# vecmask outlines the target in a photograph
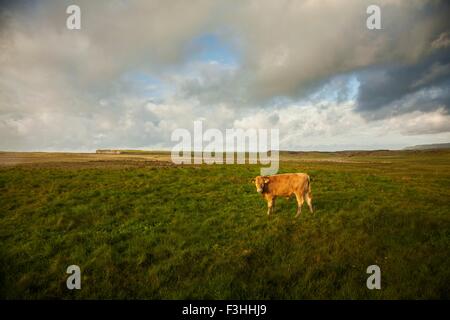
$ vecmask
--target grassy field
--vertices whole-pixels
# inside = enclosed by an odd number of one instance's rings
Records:
[[[170,299],[399,299],[450,298],[450,151],[395,152],[380,151],[375,152],[307,153],[283,153],[279,172],[308,172],[312,178],[314,216],[304,206],[301,218],[295,220],[296,200],[278,199],[273,217],[266,216],[266,204],[249,181],[260,172],[258,165],[215,165],[177,166],[153,156],[42,154],[0,153],[0,298],[49,299],[115,298]],[[66,287],[66,267],[73,264],[80,265],[82,274],[82,289],[70,291]],[[381,267],[381,290],[368,290],[366,268],[374,263]]]

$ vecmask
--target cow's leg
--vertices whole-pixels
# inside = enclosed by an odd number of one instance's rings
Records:
[[[267,199],[268,209],[267,213],[269,216],[273,212],[273,208],[274,204],[275,201],[273,197],[268,197]]]
[[[312,206],[312,196],[310,192],[307,192],[305,196],[306,201],[310,211],[312,213],[314,212]]]
[[[295,193],[295,194],[297,201],[298,206],[297,210],[296,217],[299,217],[301,213],[301,209],[304,201],[303,196],[303,195],[299,193]]]

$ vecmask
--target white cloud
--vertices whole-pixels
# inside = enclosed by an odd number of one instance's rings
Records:
[[[414,136],[419,135],[441,133],[446,133],[450,138],[450,115],[445,112],[444,107],[432,112],[426,112],[416,111],[386,120],[387,126],[401,133],[401,134]]]
[[[278,128],[280,132],[280,148],[286,150],[330,150],[359,149],[402,148],[416,141],[430,142],[430,134],[437,134],[438,141],[444,142],[450,139],[450,116],[442,109],[428,113],[418,111],[389,118],[375,121],[367,121],[359,114],[355,112],[354,102],[346,102],[339,104],[322,102],[314,105],[293,105],[273,110],[253,110],[250,114],[235,121],[235,127],[244,129],[253,128]],[[271,117],[278,119],[275,124],[270,122]],[[415,136],[413,140],[406,136]]]
[[[450,46],[450,32],[444,32],[440,34],[439,37],[432,42],[432,48],[435,49],[445,48],[449,46]]]

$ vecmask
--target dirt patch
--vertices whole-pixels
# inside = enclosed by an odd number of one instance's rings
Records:
[[[73,169],[103,169],[114,169],[133,168],[156,167],[171,167],[176,165],[168,161],[147,160],[143,161],[123,160],[101,160],[99,161],[84,161],[78,162],[74,161],[68,162],[46,162],[24,163],[17,164],[11,165],[0,166],[0,168],[22,167],[23,168],[50,168]]]
[[[17,166],[31,168],[113,168],[136,167],[168,167],[174,165],[166,155],[150,155],[140,156],[114,155],[82,153],[32,153],[22,152],[18,153],[14,152],[0,152],[0,168],[17,167]]]

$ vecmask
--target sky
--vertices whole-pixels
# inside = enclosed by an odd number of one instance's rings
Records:
[[[86,1],[0,1],[0,151],[93,151],[97,149],[170,149],[174,144],[170,134],[179,127],[192,131],[194,121],[202,120],[204,129],[279,129],[281,150],[330,151],[356,149],[399,149],[412,145],[450,142],[450,2],[437,0],[329,1],[256,0],[244,1],[169,0],[165,1],[110,0]],[[381,30],[370,30],[366,27],[367,7],[376,3],[381,9]],[[76,3],[81,9],[81,30],[68,30],[66,7]]]

